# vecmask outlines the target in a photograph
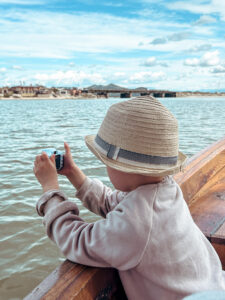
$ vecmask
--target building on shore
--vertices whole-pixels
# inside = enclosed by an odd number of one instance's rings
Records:
[[[1,90],[0,94],[1,94],[6,98],[12,97],[15,98],[28,98],[37,97],[40,95],[49,96],[49,95],[51,91],[47,88],[43,86],[34,86],[30,85],[32,86],[21,86],[5,87],[1,88]]]
[[[149,95],[153,96],[157,98],[172,97],[201,96],[225,96],[225,93],[215,93],[196,91],[195,92],[191,91],[180,92],[164,90],[154,90],[141,87],[133,89],[126,88],[118,86],[114,84],[104,85],[106,86],[98,85],[94,85],[87,88],[80,89],[76,87],[53,87],[49,88],[42,85],[35,85],[25,86],[21,85],[9,87],[0,87],[0,98],[13,98],[17,99],[22,98],[34,98],[51,99],[55,98],[64,99],[73,99],[106,98],[110,97],[129,98],[133,97]]]
[[[71,88],[70,91],[71,96],[78,97],[76,96],[81,96],[82,92],[82,90],[77,88]]]

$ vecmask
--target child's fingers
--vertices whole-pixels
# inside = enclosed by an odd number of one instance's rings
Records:
[[[50,159],[55,165],[55,154],[53,154],[50,158]]]
[[[64,141],[64,146],[66,155],[71,155],[71,151],[69,145],[65,142]]]
[[[48,160],[48,156],[46,152],[42,152],[41,156],[41,160],[45,161]]]
[[[35,159],[35,163],[36,163],[40,162],[41,158],[41,155],[37,155]]]

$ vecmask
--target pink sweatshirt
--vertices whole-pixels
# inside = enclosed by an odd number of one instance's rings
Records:
[[[105,218],[93,223],[87,223],[78,216],[79,212],[76,203],[67,201],[65,195],[59,191],[48,191],[39,200],[37,204],[37,210],[40,215],[45,215],[43,222],[46,228],[49,238],[53,240],[68,259],[81,264],[100,267],[112,267],[118,269],[128,299],[157,300],[170,300],[181,299],[185,296],[200,291],[218,289],[225,289],[225,272],[223,272],[219,258],[211,245],[193,221],[179,186],[169,175],[160,183],[141,186],[135,190],[128,193],[113,191],[104,185],[100,181],[87,178],[76,195],[83,203],[85,207]]]

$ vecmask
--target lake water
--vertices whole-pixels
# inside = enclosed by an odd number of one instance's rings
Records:
[[[36,215],[35,204],[41,193],[41,189],[33,174],[33,161],[43,148],[54,147],[63,151],[63,141],[67,141],[71,148],[74,159],[87,175],[98,178],[105,183],[109,184],[104,167],[92,154],[84,144],[84,135],[96,133],[103,118],[109,106],[122,99],[97,99],[92,100],[16,100],[0,101],[0,300],[21,299],[28,293],[54,269],[64,259],[59,252],[54,244],[46,237],[41,218]],[[175,98],[159,99],[163,104],[169,108],[179,121],[180,133],[180,150],[191,156],[225,135],[225,98]],[[61,176],[59,181],[62,190],[77,203],[82,217],[90,223],[98,218],[81,206],[78,200],[74,198],[75,191],[65,178]]]

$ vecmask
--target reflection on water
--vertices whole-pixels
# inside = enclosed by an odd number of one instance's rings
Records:
[[[95,158],[85,145],[83,136],[96,133],[109,105],[122,100],[118,99],[110,99],[104,100],[38,100],[30,101],[16,100],[0,102],[0,219],[0,241],[1,245],[0,252],[0,300],[11,299],[21,299],[55,268],[63,258],[52,242],[47,239],[41,222],[41,218],[36,215],[35,204],[41,193],[41,189],[32,172],[34,157],[44,148],[53,147],[63,151],[63,141],[67,141],[71,148],[74,159],[89,177],[97,177],[105,183],[109,184],[104,166]],[[225,98],[202,98],[196,99],[188,98],[180,99],[174,98],[172,99],[161,99],[162,103],[168,107],[179,120],[180,134],[180,149],[189,156],[194,154],[216,140],[224,136]],[[98,218],[81,206],[78,200],[74,198],[74,190],[64,177],[60,177],[60,185],[67,195],[77,203],[82,217],[90,223]]]

